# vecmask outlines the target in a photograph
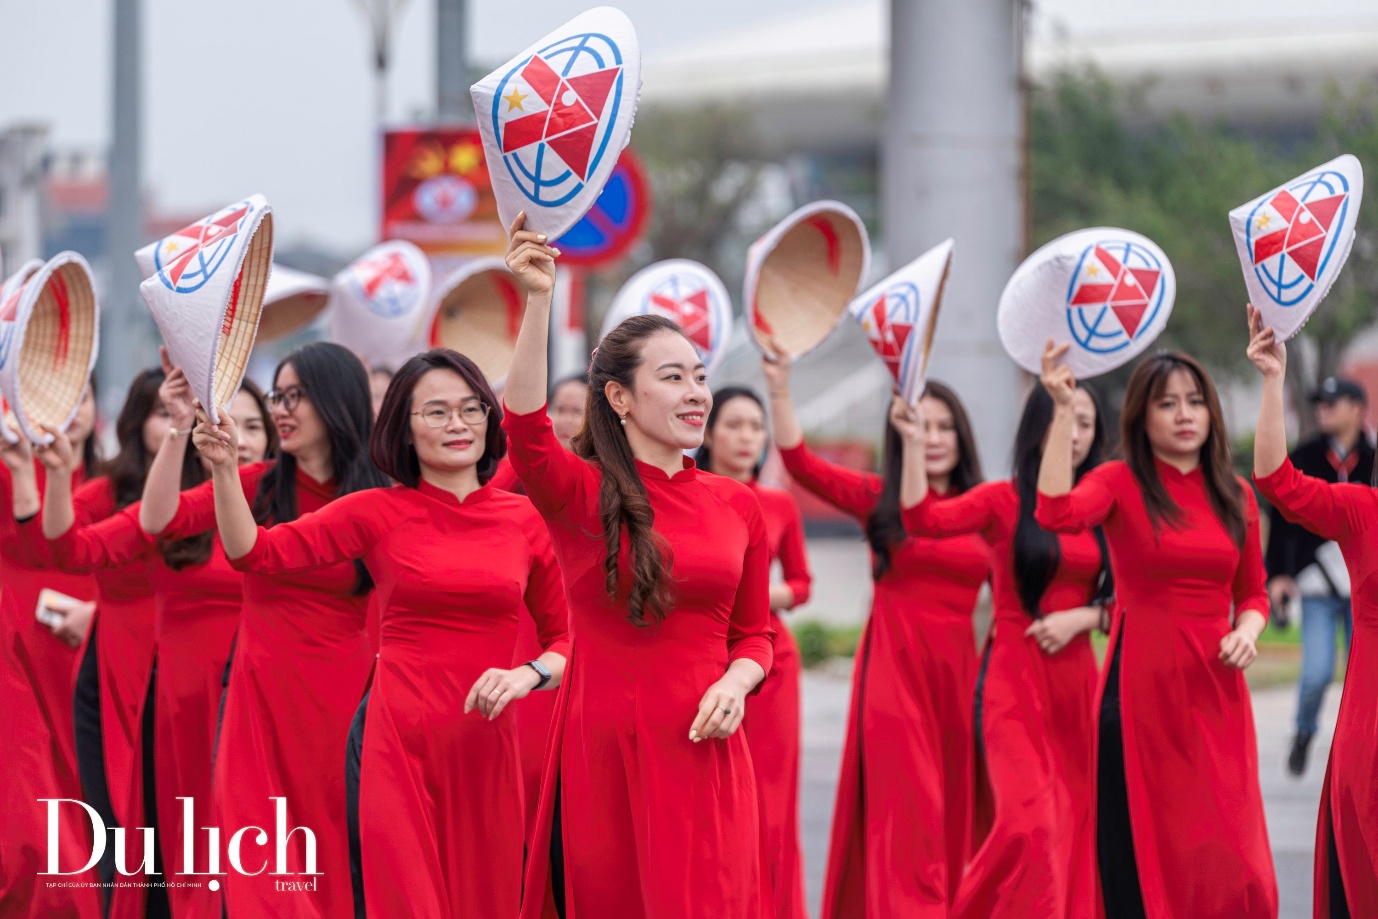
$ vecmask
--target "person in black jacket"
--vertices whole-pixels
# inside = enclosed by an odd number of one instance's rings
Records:
[[[1276,623],[1286,624],[1288,608],[1298,597],[1301,601],[1302,666],[1294,742],[1288,760],[1288,769],[1295,777],[1304,774],[1310,745],[1316,732],[1318,713],[1328,686],[1334,676],[1337,629],[1343,625],[1347,647],[1352,631],[1349,584],[1344,564],[1334,546],[1296,524],[1286,521],[1276,509],[1270,509],[1270,534],[1265,564],[1269,577],[1268,588]],[[1330,376],[1312,397],[1320,434],[1298,445],[1291,454],[1292,463],[1303,473],[1330,482],[1372,482],[1375,451],[1363,427],[1368,399],[1361,385],[1350,379]]]

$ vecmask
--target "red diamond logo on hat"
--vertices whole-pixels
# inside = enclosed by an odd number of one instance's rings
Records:
[[[872,346],[894,378],[899,381],[905,346],[914,328],[913,324],[894,321],[888,316],[886,295],[882,294],[867,310],[862,321],[862,325]]]
[[[1068,302],[1069,308],[1084,308],[1109,307],[1126,334],[1131,338],[1136,334],[1157,288],[1161,275],[1160,269],[1127,267],[1098,244],[1086,259],[1076,286]]]
[[[166,237],[159,245],[171,259],[162,267],[172,285],[176,286],[193,258],[206,247],[215,245],[237,234],[241,222],[250,209],[247,205],[240,205],[221,217],[188,226]],[[177,243],[178,239],[190,241],[188,248],[183,248]]]
[[[701,351],[708,352],[711,348],[710,308],[708,291],[704,289],[682,298],[677,298],[666,294],[652,293],[649,298],[651,305],[657,310],[676,322],[690,339]]]
[[[580,179],[587,180],[588,166],[599,123],[608,99],[621,71],[621,65],[563,78],[539,55],[534,55],[519,75],[547,106],[546,110],[510,120],[502,126],[502,152],[507,153],[544,141]]]
[[[354,269],[362,290],[367,297],[373,298],[384,284],[391,281],[403,284],[414,284],[415,280],[402,255],[395,251],[389,251],[380,257],[357,264]]]
[[[1257,238],[1254,243],[1253,262],[1257,265],[1279,254],[1284,254],[1291,258],[1310,280],[1316,279],[1327,235],[1339,210],[1347,198],[1347,193],[1302,203],[1289,191],[1285,189],[1278,192],[1268,204],[1285,222],[1284,226]],[[1266,221],[1266,212],[1257,220]]]

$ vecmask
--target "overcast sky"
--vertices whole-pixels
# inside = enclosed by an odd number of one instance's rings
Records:
[[[212,210],[237,197],[260,191],[274,204],[283,243],[309,239],[347,255],[373,241],[376,187],[370,36],[358,0],[144,0],[144,182],[163,210],[194,214]],[[104,150],[110,129],[111,0],[0,0],[0,127],[21,119],[49,123],[53,150]],[[648,55],[812,6],[874,7],[875,0],[621,0]],[[1074,29],[1159,28],[1239,16],[1296,16],[1296,0],[1159,0],[1147,5],[1127,0],[1040,0],[1040,6],[1073,21]],[[476,63],[497,64],[592,3],[586,0],[469,0],[470,56]],[[408,0],[395,39],[388,112],[396,122],[429,115],[434,105],[434,0]],[[1313,13],[1374,14],[1378,0],[1326,0],[1306,6]]]

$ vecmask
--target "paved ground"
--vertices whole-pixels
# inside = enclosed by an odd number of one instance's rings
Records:
[[[1294,780],[1284,770],[1291,739],[1296,689],[1291,687],[1259,691],[1253,698],[1259,739],[1261,779],[1280,890],[1280,919],[1309,919],[1311,912],[1312,856],[1316,814],[1324,766],[1339,700],[1338,691],[1329,693],[1311,765],[1304,779]],[[809,671],[803,681],[802,831],[805,851],[808,896],[812,914],[816,916],[822,885],[845,720],[849,702],[850,682],[842,672]]]

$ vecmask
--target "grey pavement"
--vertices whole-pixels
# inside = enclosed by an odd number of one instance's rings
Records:
[[[1295,699],[1295,687],[1260,690],[1253,695],[1259,744],[1261,783],[1280,890],[1280,919],[1309,919],[1311,915],[1312,859],[1316,816],[1324,769],[1339,703],[1338,688],[1329,691],[1309,770],[1301,780],[1294,780],[1284,768],[1290,746]],[[801,778],[801,829],[803,838],[807,891],[812,915],[817,916],[827,855],[830,826],[850,694],[850,681],[846,667],[826,667],[806,672],[803,678],[803,758]]]

